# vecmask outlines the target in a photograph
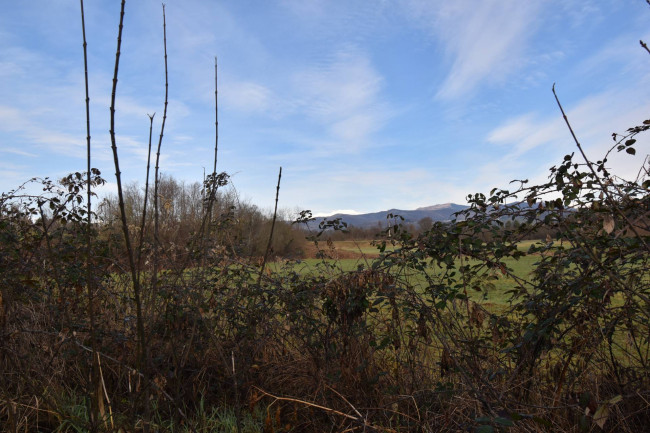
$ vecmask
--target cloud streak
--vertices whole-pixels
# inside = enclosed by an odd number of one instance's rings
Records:
[[[367,146],[372,135],[379,130],[390,115],[389,107],[381,98],[383,79],[373,66],[365,53],[355,47],[348,47],[333,54],[329,60],[317,66],[308,68],[294,75],[293,84],[296,95],[300,95],[295,108],[302,111],[314,122],[325,128],[333,146],[341,150],[356,151]]]
[[[523,54],[528,41],[537,29],[536,19],[540,8],[540,2],[524,2],[516,0],[488,0],[477,2],[470,0],[459,0],[452,2],[438,2],[433,8],[429,0],[413,0],[408,3],[407,13],[428,31],[441,43],[450,67],[436,94],[437,98],[444,101],[456,100],[476,92],[477,88],[484,85],[502,81],[523,66]]]
[[[564,121],[558,111],[557,115],[541,116],[537,113],[529,113],[506,120],[503,124],[488,133],[486,141],[507,150],[500,159],[489,167],[485,165],[485,170],[496,174],[499,167],[519,167],[518,172],[539,181],[545,178],[548,167],[539,164],[558,162],[562,155],[577,151],[576,146]],[[641,123],[646,117],[650,117],[644,99],[636,97],[631,92],[620,89],[611,89],[606,91],[586,97],[573,104],[564,104],[565,111],[575,133],[588,156],[594,160],[601,159],[614,144],[611,138],[612,132],[624,132],[628,128]],[[635,157],[615,152],[609,159],[609,167],[613,173],[625,176],[637,170],[645,155],[642,151]],[[531,158],[531,154],[539,154],[543,159]]]

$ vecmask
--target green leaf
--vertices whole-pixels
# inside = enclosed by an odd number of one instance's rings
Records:
[[[482,426],[478,426],[475,430],[475,433],[494,433],[494,429],[492,426],[486,425],[480,425]]]
[[[635,149],[630,147],[631,148],[627,148],[626,151],[628,154],[635,155],[636,153]]]
[[[596,423],[602,430],[607,420],[609,415],[609,411],[608,404],[603,404],[598,407],[598,408],[594,414],[593,418],[595,423]]]
[[[502,417],[498,417],[494,419],[495,424],[496,423],[505,426],[514,426],[514,424],[512,420],[507,418]]]
[[[635,142],[636,144],[636,139],[630,139],[625,142],[625,146],[630,146],[634,144]]]
[[[616,404],[621,401],[622,401],[622,396],[620,395],[618,395],[612,398],[608,401],[608,404],[612,405]]]

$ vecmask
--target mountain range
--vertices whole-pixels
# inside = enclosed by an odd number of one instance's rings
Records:
[[[316,220],[310,224],[316,227],[324,220],[331,220],[339,218],[350,226],[365,228],[381,225],[383,227],[387,225],[387,215],[391,214],[403,216],[404,220],[402,223],[411,224],[415,224],[423,218],[429,217],[434,221],[448,221],[454,218],[453,214],[462,210],[467,209],[468,206],[460,205],[452,203],[446,203],[423,207],[413,210],[391,209],[383,211],[361,214],[347,214],[339,213],[329,216],[316,218]]]

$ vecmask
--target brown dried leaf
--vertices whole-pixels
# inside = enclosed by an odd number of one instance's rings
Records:
[[[603,228],[606,233],[609,234],[614,230],[615,225],[614,218],[610,215],[608,215],[604,217],[603,224]]]

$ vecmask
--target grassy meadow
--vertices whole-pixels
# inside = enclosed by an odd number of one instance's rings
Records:
[[[287,267],[301,275],[316,275],[359,271],[371,268],[375,260],[380,258],[381,254],[375,242],[366,240],[332,241],[331,248],[327,250],[328,255],[333,258],[320,259],[313,257],[303,259],[296,261],[281,261],[272,263],[269,267],[275,272],[281,273],[287,271]],[[516,281],[512,276],[496,273],[497,278],[491,282],[494,287],[486,288],[480,292],[469,290],[467,294],[473,302],[499,305],[505,305],[510,297],[508,293],[518,285]],[[535,255],[527,255],[517,259],[509,258],[504,260],[503,263],[513,275],[522,280],[529,280],[539,258]],[[427,275],[434,276],[444,271],[431,260],[422,272],[408,272],[402,275],[406,283],[415,287],[425,288],[427,284]],[[528,251],[532,245],[542,241],[536,240],[527,240],[517,243],[517,248],[522,251]],[[389,253],[396,250],[396,246],[388,246],[384,252]],[[455,263],[456,267],[462,263],[459,257]],[[469,264],[479,264],[474,260],[467,260]],[[338,258],[340,250],[343,251],[343,258]]]

